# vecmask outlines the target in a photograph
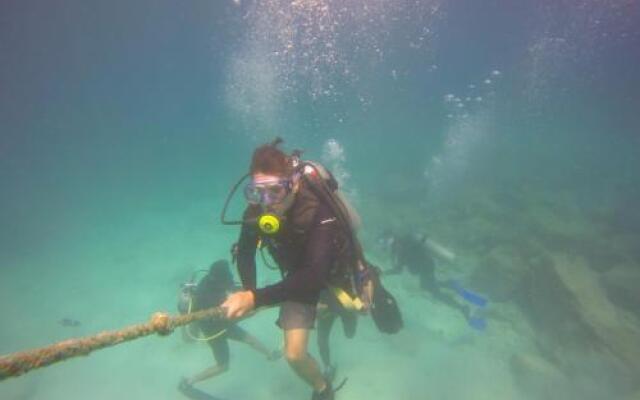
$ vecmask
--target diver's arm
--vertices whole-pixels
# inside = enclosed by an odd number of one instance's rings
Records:
[[[254,227],[248,224],[243,224],[238,244],[237,267],[243,288],[248,290],[256,288],[256,266],[255,257],[258,240],[258,236]]]
[[[328,211],[320,209],[315,224],[310,230],[304,257],[306,264],[277,283],[254,291],[255,299],[255,306],[258,307],[276,304],[288,300],[312,304],[316,302],[320,293],[325,287],[329,269],[333,265],[336,255],[334,241],[339,232],[338,222]]]

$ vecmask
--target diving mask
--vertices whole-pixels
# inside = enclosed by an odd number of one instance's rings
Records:
[[[292,192],[293,186],[293,181],[290,179],[273,179],[275,180],[256,181],[252,181],[245,186],[244,193],[246,200],[251,204],[266,206],[270,206],[281,203]]]

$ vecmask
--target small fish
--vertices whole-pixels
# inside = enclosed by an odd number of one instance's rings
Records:
[[[77,320],[69,318],[64,318],[58,321],[58,322],[61,326],[68,327],[77,327],[81,325],[81,322]]]

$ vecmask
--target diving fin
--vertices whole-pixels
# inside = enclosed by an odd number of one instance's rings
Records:
[[[468,324],[474,329],[478,331],[484,331],[486,328],[487,324],[485,319],[481,317],[470,317],[468,320]]]
[[[372,276],[374,286],[372,303],[370,309],[371,316],[375,324],[379,331],[388,334],[394,334],[400,331],[403,327],[403,321],[402,314],[396,300],[392,294],[385,289],[381,282],[377,272],[373,272]]]
[[[178,389],[183,395],[192,400],[223,400],[223,399],[211,395],[201,390],[196,388],[192,385],[188,383],[184,379],[179,383]]]
[[[464,299],[470,303],[482,308],[486,306],[488,302],[487,298],[481,295],[464,288],[463,288],[459,282],[454,280],[450,284],[451,288],[457,293]]]

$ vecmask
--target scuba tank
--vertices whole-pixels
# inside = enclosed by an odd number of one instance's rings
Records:
[[[196,282],[186,282],[181,285],[178,295],[177,305],[177,309],[180,314],[184,314],[188,313],[189,306],[192,302],[193,295],[196,287]]]
[[[196,277],[196,273],[194,273],[188,281],[181,284],[180,287],[177,298],[177,310],[181,315],[188,314],[190,311],[191,305],[193,301],[193,297],[197,286]],[[182,340],[186,343],[192,343],[196,341],[192,339],[191,331],[190,333],[191,326],[187,325],[180,328]]]
[[[445,261],[451,263],[455,261],[456,255],[454,252],[437,242],[430,238],[424,239],[424,243],[429,250],[435,255]]]
[[[330,206],[349,239],[354,252],[352,259],[347,261],[349,271],[345,271],[349,277],[349,288],[328,284],[338,300],[345,308],[358,311],[364,311],[363,297],[370,305],[370,312],[376,326],[383,333],[394,334],[403,328],[402,314],[393,295],[385,289],[379,277],[379,269],[373,266],[366,261],[362,247],[356,234],[356,230],[360,223],[360,218],[353,207],[339,194],[337,182],[327,170],[319,164],[311,162],[302,162],[303,172],[302,177],[321,200]]]
[[[343,192],[339,189],[337,181],[334,177],[325,167],[318,163],[311,161],[303,161],[303,176],[308,176],[313,177],[316,175],[323,180],[324,180],[331,190],[335,198],[331,199],[342,205],[343,211],[346,215],[350,229],[357,233],[361,225],[361,219],[358,213],[345,196]]]

